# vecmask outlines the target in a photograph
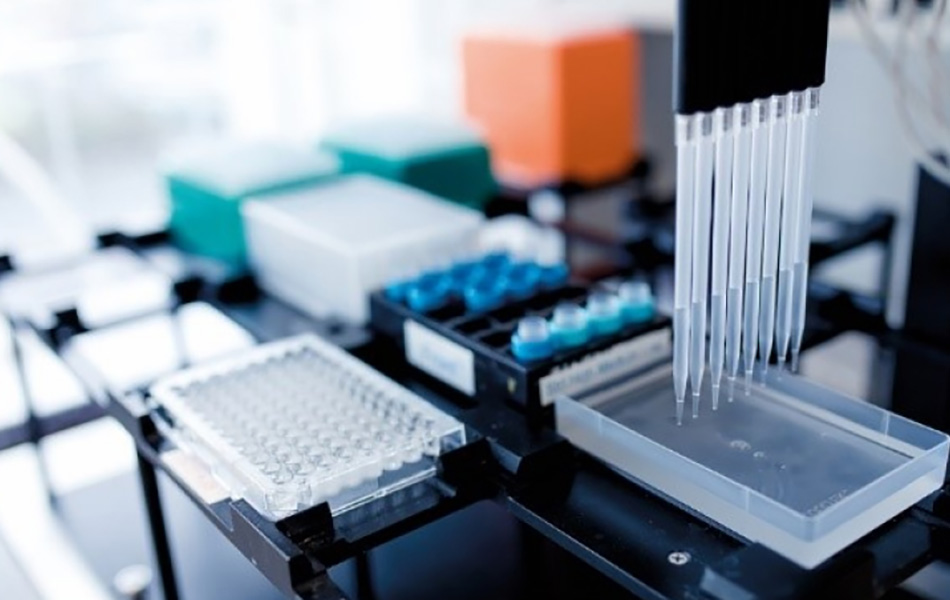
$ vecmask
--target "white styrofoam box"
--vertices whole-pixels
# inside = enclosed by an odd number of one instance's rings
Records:
[[[477,211],[449,203],[430,194],[396,183],[365,175],[352,175],[310,189],[269,196],[265,202],[251,199],[242,206],[249,260],[264,290],[309,313],[318,316],[335,315],[356,323],[365,323],[369,316],[368,294],[391,281],[472,253],[476,249],[478,233],[484,219]]]

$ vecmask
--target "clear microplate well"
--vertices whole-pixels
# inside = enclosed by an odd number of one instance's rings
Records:
[[[733,402],[726,401],[727,385],[718,411],[711,411],[709,383],[704,384],[699,418],[689,417],[689,397],[683,425],[676,425],[671,369],[668,364],[648,374],[579,401],[564,397],[556,401],[557,431],[580,447],[677,502],[749,540],[759,542],[804,567],[814,567],[942,486],[948,459],[948,436],[856,399],[848,397],[788,374],[769,373],[765,385],[755,382],[746,396],[743,381],[736,381]]]
[[[228,360],[176,374],[157,383],[150,391],[155,402],[163,408],[170,422],[169,435],[204,461],[229,490],[233,498],[243,498],[269,519],[280,519],[326,500],[335,514],[435,475],[437,456],[466,442],[463,425],[343,351],[312,335],[304,335],[261,346]]]

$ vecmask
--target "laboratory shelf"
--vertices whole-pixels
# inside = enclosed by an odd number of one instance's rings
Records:
[[[934,560],[950,559],[950,486],[946,485],[810,570],[628,477],[593,454],[569,443],[550,426],[533,422],[504,402],[470,402],[406,364],[398,347],[386,336],[358,335],[337,323],[309,318],[260,293],[249,280],[211,280],[196,276],[188,286],[188,302],[204,299],[252,333],[259,342],[275,341],[304,328],[346,345],[347,352],[465,426],[468,445],[443,454],[436,475],[402,490],[335,515],[326,501],[273,521],[243,498],[233,498],[204,462],[189,456],[161,423],[161,416],[143,388],[121,393],[107,390],[102,405],[133,437],[139,456],[139,471],[152,532],[157,567],[168,600],[176,600],[175,567],[165,531],[158,472],[167,476],[240,553],[288,598],[334,600],[343,598],[326,569],[482,500],[493,500],[530,527],[603,573],[637,597],[677,600],[749,598],[876,598]],[[83,381],[97,380],[84,363],[70,363]],[[69,342],[67,334],[42,338],[59,351]]]

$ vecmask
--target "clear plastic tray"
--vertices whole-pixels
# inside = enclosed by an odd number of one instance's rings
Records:
[[[15,272],[0,282],[0,309],[29,319],[42,328],[54,325],[54,313],[60,310],[76,308],[85,326],[93,328],[171,306],[173,292],[171,279],[129,250],[121,247],[110,247],[91,253],[70,264],[40,271]]]
[[[191,302],[167,313],[156,314],[79,334],[70,338],[62,350],[63,357],[86,374],[103,389],[97,391],[121,394],[150,385],[160,378],[177,372],[186,366],[197,364],[245,350],[255,345],[254,337],[226,315],[205,302]]]
[[[243,498],[268,518],[279,519],[326,500],[335,514],[435,474],[435,457],[465,442],[464,426],[348,354],[311,334],[258,347],[230,360],[186,371],[162,380],[152,388],[152,397],[170,418],[169,435],[208,464],[235,498]]]
[[[651,373],[606,392],[578,401],[565,397],[556,400],[557,430],[579,447],[603,459],[623,473],[650,486],[692,510],[753,541],[757,541],[806,568],[812,568],[944,485],[948,455],[948,436],[863,402],[837,393],[788,374],[770,374],[765,385],[755,383],[747,397],[738,381],[734,402],[722,402],[717,413],[707,409],[697,418],[676,426],[670,366],[665,365]],[[702,398],[709,399],[708,386]]]

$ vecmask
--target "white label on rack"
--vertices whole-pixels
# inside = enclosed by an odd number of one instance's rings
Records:
[[[541,404],[545,406],[551,404],[559,396],[572,396],[593,390],[625,375],[631,374],[670,355],[672,351],[670,333],[667,327],[615,345],[608,349],[584,358],[577,362],[559,368],[546,376],[541,378],[539,382]]]
[[[474,355],[471,351],[453,342],[408,318],[404,323],[404,338],[406,359],[411,364],[470,396],[475,396],[475,386]]]

